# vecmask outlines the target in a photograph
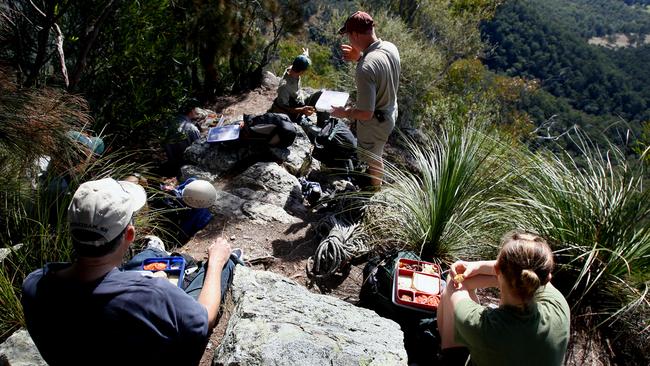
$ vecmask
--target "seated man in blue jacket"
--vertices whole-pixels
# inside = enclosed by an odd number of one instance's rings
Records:
[[[177,365],[197,365],[204,353],[211,331],[215,325],[221,300],[230,281],[234,264],[229,260],[230,246],[225,239],[219,238],[208,248],[208,259],[202,288],[196,299],[164,278],[146,276],[138,271],[122,271],[117,269],[135,237],[134,214],[146,204],[146,194],[141,186],[128,182],[119,182],[109,178],[83,183],[75,193],[68,210],[68,218],[72,243],[78,259],[72,263],[49,263],[29,275],[24,281],[22,302],[28,330],[45,361],[50,365],[137,365],[154,364]]]

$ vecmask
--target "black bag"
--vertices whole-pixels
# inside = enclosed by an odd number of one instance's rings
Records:
[[[364,280],[359,295],[359,306],[373,310],[379,315],[392,320],[399,324],[404,334],[404,343],[410,363],[425,364],[431,364],[439,350],[440,346],[439,334],[437,330],[435,315],[399,306],[392,302],[392,295],[395,270],[395,264],[399,258],[421,260],[414,252],[406,251],[395,251],[370,258],[363,270],[363,276]]]
[[[346,123],[336,118],[330,118],[314,139],[314,148],[312,154],[314,158],[331,167],[349,167],[349,160],[352,164],[356,159],[357,140]]]
[[[383,316],[394,320],[404,313],[411,313],[411,310],[396,306],[392,301],[392,295],[395,267],[396,262],[400,258],[419,260],[419,257],[415,253],[408,251],[393,251],[382,255],[378,255],[370,258],[363,270],[363,283],[359,295],[361,306],[371,308]],[[413,314],[419,314],[414,311]]]
[[[296,131],[295,126],[287,115],[279,113],[266,113],[256,116],[244,115],[244,126],[241,131],[239,140],[254,143],[261,143],[276,147],[287,147],[293,144],[296,136]]]

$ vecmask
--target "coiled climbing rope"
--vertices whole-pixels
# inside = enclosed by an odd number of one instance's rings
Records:
[[[326,280],[338,272],[342,272],[344,266],[348,266],[351,259],[362,254],[366,253],[369,249],[365,242],[365,237],[359,224],[354,224],[348,225],[338,220],[333,216],[329,216],[319,224],[319,229],[325,229],[329,228],[327,236],[320,243],[314,255],[308,259],[306,268],[308,277],[314,281],[318,282]]]

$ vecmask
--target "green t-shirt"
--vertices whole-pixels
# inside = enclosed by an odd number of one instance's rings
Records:
[[[563,295],[553,285],[549,284],[538,290],[535,296],[535,303],[525,310],[519,310],[512,307],[504,306],[494,309],[483,306],[468,299],[459,302],[454,308],[455,324],[455,338],[456,342],[466,345],[470,351],[472,364],[477,366],[488,365],[512,365],[541,366],[562,365],[569,337],[570,317],[570,309]]]
[[[289,69],[286,70],[277,90],[277,96],[275,100],[275,103],[282,107],[289,107],[294,108],[304,105],[306,96],[304,92],[301,88],[301,84],[300,77],[293,77],[289,75]]]

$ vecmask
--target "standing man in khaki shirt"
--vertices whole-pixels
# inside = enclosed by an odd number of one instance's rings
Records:
[[[362,149],[359,154],[360,159],[368,164],[373,188],[378,189],[382,183],[384,166],[382,156],[384,147],[395,125],[398,113],[397,94],[401,69],[399,52],[394,44],[377,38],[374,29],[374,21],[370,15],[361,11],[357,11],[349,17],[338,33],[347,35],[350,45],[341,45],[343,56],[346,61],[357,61],[355,80],[357,89],[357,102],[355,108],[333,107],[332,116],[352,120],[357,120],[357,134],[358,144]]]

